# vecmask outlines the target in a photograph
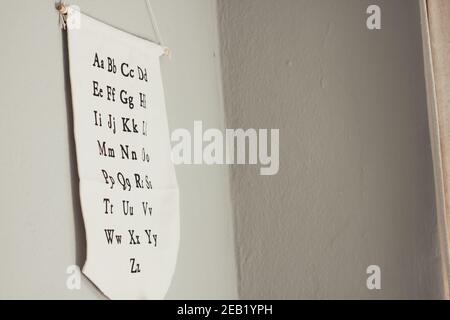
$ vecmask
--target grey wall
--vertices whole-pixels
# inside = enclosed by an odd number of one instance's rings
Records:
[[[277,176],[260,176],[257,167],[234,166],[232,173],[232,198],[234,203],[240,296],[246,298],[441,298],[440,262],[434,205],[433,177],[427,120],[418,2],[409,0],[398,1],[314,0],[219,0],[219,14],[227,126],[234,128],[280,128],[280,170]],[[382,30],[369,32],[365,25],[368,4],[379,4],[382,10]],[[372,264],[381,266],[381,291],[369,291],[366,287],[366,267]]]
[[[65,76],[62,32],[58,27],[54,1],[10,1],[1,1],[0,22],[0,37],[2,41],[0,56],[0,176],[2,181],[0,185],[0,298],[102,298],[90,282],[83,279],[81,291],[69,291],[66,287],[66,267],[72,264],[82,264],[84,260],[84,235],[78,198],[69,101],[65,91]],[[235,298],[237,294],[228,177],[228,169],[224,167],[178,166],[176,170],[180,189],[181,213],[181,236],[179,258],[174,278],[167,298]],[[215,1],[151,0],[165,42],[173,51],[172,61],[162,57],[162,71],[165,88],[170,130],[180,127],[191,128],[194,120],[203,119],[207,126],[222,128],[224,120],[218,60],[216,54],[218,45]],[[129,32],[152,39],[154,35],[144,1],[78,0],[69,3],[79,5],[82,11]]]

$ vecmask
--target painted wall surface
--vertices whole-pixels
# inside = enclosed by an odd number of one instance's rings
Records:
[[[428,129],[418,1],[314,0],[219,0],[218,5],[227,128],[280,128],[280,172],[274,176],[260,176],[258,166],[235,166],[232,170],[232,199],[234,205],[240,298],[438,298],[442,296],[440,261],[436,224],[432,163]],[[366,9],[371,4],[378,4],[382,11],[382,30],[370,31],[366,28]],[[366,286],[366,267],[374,264],[381,267],[381,290],[369,291]]]
[[[3,1],[0,13],[0,36],[2,43],[0,54],[0,175],[2,179],[0,186],[0,298],[103,298],[90,282],[83,278],[81,290],[69,291],[66,287],[66,269],[70,264],[83,264],[85,253],[85,241],[77,190],[78,186],[71,121],[70,97],[68,91],[63,39],[53,1],[25,1]],[[181,221],[181,238],[178,264],[167,298],[233,298],[237,296],[231,208],[227,167],[178,166],[176,170],[180,189]],[[151,0],[165,44],[173,50],[173,59],[161,58],[170,130],[181,127],[191,128],[194,120],[202,119],[206,125],[222,128],[224,121],[220,80],[220,68],[216,53],[218,46],[215,1],[195,0]],[[94,0],[77,0],[69,3],[79,5],[82,11],[114,26],[149,39],[155,38],[144,1]]]

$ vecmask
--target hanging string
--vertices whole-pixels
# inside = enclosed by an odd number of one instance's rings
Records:
[[[152,27],[154,31],[156,39],[156,41],[164,50],[164,54],[170,58],[171,56],[171,52],[169,48],[165,46],[164,46],[163,42],[159,28],[157,21],[155,17],[154,12],[150,3],[150,0],[145,0],[147,8],[148,13],[151,21]]]
[[[154,31],[156,38],[157,43],[162,46],[163,44],[162,38],[160,32],[159,27],[156,20],[152,7],[149,0],[146,0],[146,4],[149,16],[151,21],[152,27]]]
[[[67,24],[68,9],[67,8],[65,5],[64,1],[59,1],[61,2],[56,3],[56,10],[58,11],[59,21],[60,28],[66,30]]]

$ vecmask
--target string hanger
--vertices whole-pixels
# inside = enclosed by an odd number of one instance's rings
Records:
[[[162,41],[161,33],[159,30],[158,22],[156,19],[155,14],[153,11],[152,5],[150,4],[150,0],[145,0],[145,2],[147,6],[147,11],[150,18],[150,21],[152,25],[153,30],[155,33],[156,41],[160,46],[164,48],[164,54],[170,57],[171,51],[170,53],[170,49],[163,44],[163,39]]]
[[[157,44],[161,46],[164,51],[164,55],[171,58],[171,51],[168,47],[164,46],[158,24],[149,0],[146,0],[146,5],[149,16],[155,35]],[[59,24],[61,29],[66,30],[67,26],[67,19],[69,11],[64,1],[60,1],[54,5],[58,12],[59,18]]]
[[[60,28],[66,30],[67,24],[68,9],[65,4],[64,1],[61,1],[57,3],[56,2],[55,7],[58,12],[59,18],[59,22]]]
[[[154,33],[155,33],[156,41],[164,50],[164,54],[170,58],[171,56],[171,50],[163,44],[163,42],[159,27],[157,21],[155,17],[154,12],[150,3],[150,0],[145,0],[147,9]]]

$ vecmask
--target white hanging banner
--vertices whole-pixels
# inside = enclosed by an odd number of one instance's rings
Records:
[[[162,299],[166,294],[174,272],[179,242],[179,204],[178,188],[174,168],[170,154],[170,144],[159,58],[165,52],[161,46],[119,30],[69,8],[67,20],[71,89],[81,205],[87,240],[87,256],[82,271],[107,297],[115,299]]]

